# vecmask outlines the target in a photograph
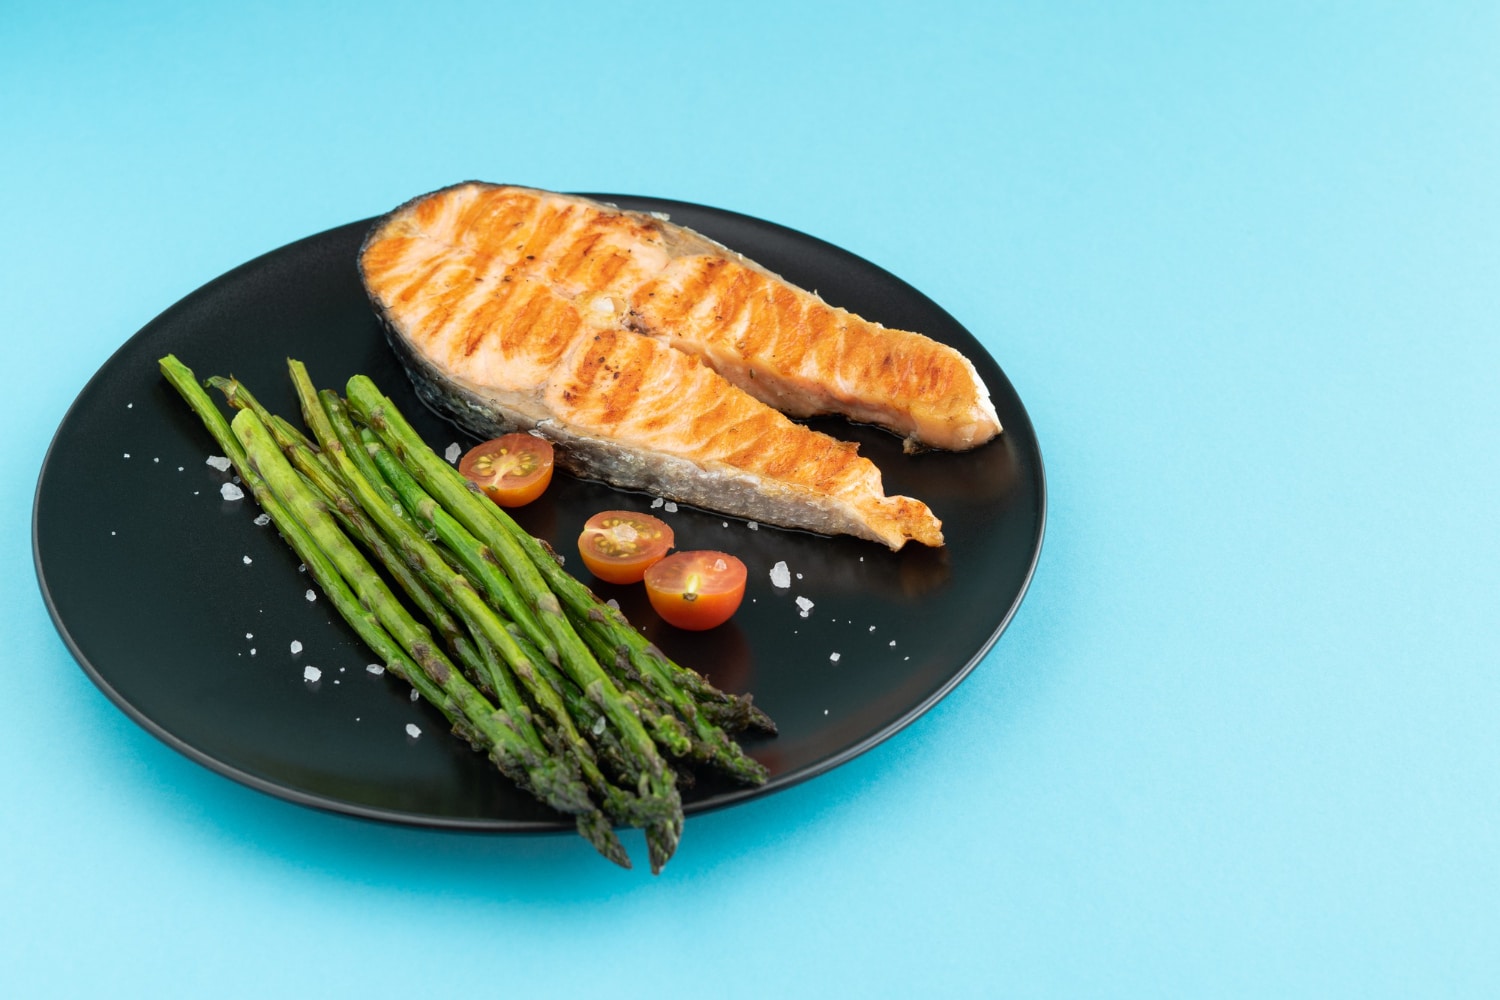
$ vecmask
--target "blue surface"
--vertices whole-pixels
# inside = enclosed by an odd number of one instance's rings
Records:
[[[6,723],[0,727],[0,980],[8,996],[194,996],[536,994],[786,996],[1488,996],[1500,991],[1500,681],[1497,364],[1500,360],[1500,8],[1492,4],[1262,4],[1211,13],[1189,4],[820,4],[331,5],[8,4],[0,8],[0,184],[7,193],[0,270],[9,358],[2,378]],[[1047,545],[1029,597],[999,645],[947,701],[892,741],[827,776],[747,806],[696,818],[663,877],[614,871],[574,837],[484,837],[391,828],[315,813],[242,788],[177,756],[115,710],[68,657],[37,594],[28,539],[33,486],[50,438],[75,394],[121,342],[187,291],[261,252],[467,177],[671,197],[733,209],[793,226],[869,258],[928,293],[982,339],[1029,405],[1047,460],[1051,503]]]

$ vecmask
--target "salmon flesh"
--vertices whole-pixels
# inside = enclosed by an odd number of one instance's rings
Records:
[[[526,188],[471,182],[413,199],[376,223],[360,252],[359,266],[367,291],[421,399],[464,428],[484,438],[521,428],[542,435],[556,445],[559,464],[577,474],[763,523],[876,540],[898,550],[908,541],[942,546],[941,523],[920,500],[884,494],[879,470],[851,444],[811,430],[788,418],[832,411],[889,427],[914,444],[946,448],[972,448],[1000,430],[987,394],[967,358],[927,338],[881,327],[830,306],[705,237],[651,214],[622,211],[593,201]]]

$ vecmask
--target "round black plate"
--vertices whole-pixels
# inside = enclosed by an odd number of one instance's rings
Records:
[[[319,386],[341,388],[351,374],[367,373],[398,402],[438,452],[465,438],[417,402],[384,339],[357,277],[355,256],[370,219],[318,234],[253,260],[185,297],[126,342],[85,387],[58,430],[39,477],[33,519],[34,556],[41,588],[59,632],[89,676],[127,715],[188,757],[245,784],[299,803],[369,818],[432,826],[505,831],[570,829],[573,825],[509,785],[483,758],[446,733],[443,719],[394,678],[365,670],[372,657],[299,571],[298,560],[270,526],[257,525],[253,500],[225,501],[219,489],[231,477],[206,464],[214,442],[157,371],[157,358],[174,352],[199,375],[237,375],[277,413],[297,416],[284,359],[303,359]],[[923,331],[969,355],[993,395],[1005,433],[973,453],[904,455],[894,435],[836,420],[814,422],[820,429],[855,441],[883,471],[888,493],[920,497],[943,519],[948,546],[892,553],[873,543],[773,529],[687,508],[668,514],[680,548],[720,548],[740,555],[751,570],[746,602],[731,624],[705,634],[681,633],[657,621],[637,588],[598,587],[669,654],[730,690],[749,691],[780,725],[780,735],[743,740],[773,777],[754,790],[703,775],[684,797],[691,813],[770,793],[830,769],[888,738],[932,706],[972,669],[998,637],[1021,601],[1039,554],[1046,510],[1042,463],[1032,426],[1008,380],[978,342],[940,307],[899,279],[848,252],[790,229],[734,213],[664,199],[595,195],[628,208],[663,211],[833,302],[892,327]],[[612,506],[649,509],[652,498],[560,476],[542,500],[518,512],[525,527],[553,543],[583,577],[574,539],[587,515]],[[780,560],[795,574],[789,589],[773,588],[768,571]]]

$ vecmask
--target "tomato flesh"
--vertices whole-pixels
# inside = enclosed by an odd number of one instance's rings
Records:
[[[597,513],[587,521],[579,539],[579,552],[586,566],[594,576],[603,581],[615,584],[630,584],[640,582],[648,568],[663,558],[674,544],[673,530],[664,522],[650,515],[627,511],[614,510]]]
[[[512,433],[486,442],[468,451],[460,461],[459,471],[501,507],[519,507],[537,499],[551,482],[554,465],[553,446],[544,439],[525,433]]]
[[[681,629],[697,631],[713,628],[727,621],[739,607],[743,599],[747,575],[745,564],[736,557],[719,551],[706,550],[675,553],[657,562],[646,571],[644,579],[650,604],[665,621]]]

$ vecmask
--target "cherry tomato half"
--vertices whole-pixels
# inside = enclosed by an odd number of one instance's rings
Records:
[[[498,505],[504,507],[517,507],[530,503],[542,494],[550,483],[553,474],[554,458],[552,445],[546,440],[527,433],[512,433],[484,443],[468,451],[460,460],[459,471],[478,486]]]
[[[587,521],[579,540],[580,554],[586,566],[594,576],[608,583],[627,584],[640,582],[649,567],[663,558],[674,544],[673,530],[664,522],[650,515],[627,511],[614,510],[597,513]]]
[[[708,550],[675,553],[657,562],[646,571],[644,579],[650,603],[660,616],[670,624],[685,630],[706,630],[722,624],[734,614],[743,599],[747,575],[745,564],[736,557],[722,552]]]

